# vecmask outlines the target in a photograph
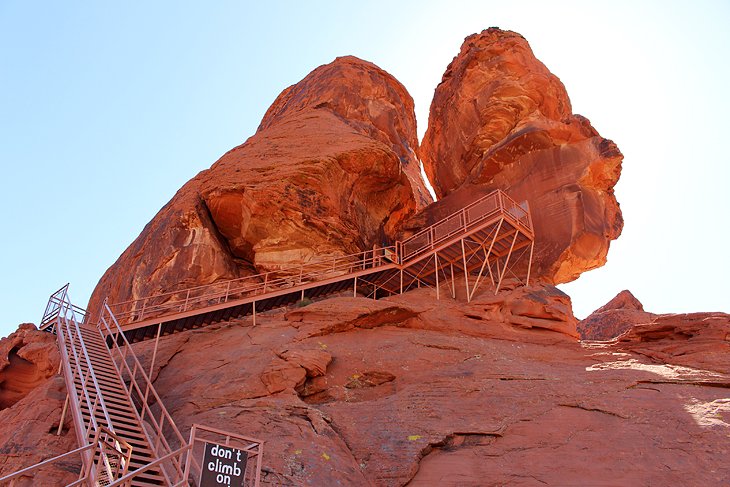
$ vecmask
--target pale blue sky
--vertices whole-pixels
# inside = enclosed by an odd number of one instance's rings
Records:
[[[563,288],[573,297],[576,315],[584,316],[626,287],[654,312],[730,311],[728,228],[730,162],[725,144],[730,100],[730,2],[425,2],[278,2],[276,6],[238,2],[48,2],[0,0],[0,204],[4,233],[0,243],[0,337],[11,333],[21,321],[38,322],[49,294],[70,281],[72,298],[82,307],[100,276],[183,183],[254,133],[262,115],[280,91],[336,56],[351,54],[372,61],[398,78],[415,98],[420,136],[424,132],[433,91],[465,36],[494,25],[524,34],[538,57],[566,84],[575,112],[587,116],[603,136],[615,140],[625,155],[623,176],[616,190],[626,221],[624,235],[612,245],[608,265]]]

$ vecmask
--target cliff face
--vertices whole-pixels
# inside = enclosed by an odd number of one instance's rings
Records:
[[[375,65],[352,57],[339,58],[283,91],[266,113],[256,134],[183,186],[100,280],[89,305],[93,311],[107,295],[112,302],[254,273],[323,256],[354,252],[416,230],[498,187],[531,204],[537,245],[533,268],[538,285],[476,295],[470,302],[425,288],[377,301],[346,296],[334,297],[300,308],[282,309],[240,319],[161,338],[152,375],[158,393],[184,434],[196,422],[264,439],[263,485],[452,485],[515,484],[584,485],[587,479],[601,485],[721,485],[730,482],[727,459],[730,428],[730,316],[725,314],[653,315],[626,291],[579,324],[573,315],[570,298],[552,286],[604,263],[610,240],[619,236],[623,220],[612,190],[619,176],[622,156],[613,143],[599,136],[586,119],[573,113],[563,84],[534,57],[526,41],[516,33],[491,29],[467,38],[436,91],[424,145],[419,149],[412,100],[402,85]],[[60,436],[54,436],[65,394],[52,336],[26,326],[0,343],[0,475],[74,447],[69,416]],[[79,465],[70,463],[44,471],[41,484],[72,477]],[[417,154],[422,158],[440,200],[432,205],[419,176]],[[154,341],[133,345],[143,364],[151,364]],[[579,342],[579,331],[584,338],[620,338],[602,342]]]
[[[433,290],[424,289],[377,301],[348,297],[331,298],[308,306],[258,315],[255,327],[249,318],[161,338],[153,373],[156,388],[184,434],[196,422],[264,439],[263,485],[455,485],[514,484],[583,485],[589,478],[599,485],[722,485],[730,481],[730,467],[727,462],[730,407],[726,396],[730,381],[730,316],[723,314],[671,315],[633,329],[619,341],[582,344],[575,339],[575,324],[568,297],[550,286],[535,286],[499,294],[482,294],[469,303],[445,297],[437,302]],[[49,455],[70,450],[72,434],[58,438],[51,432],[59,418],[64,392],[57,376],[41,384],[20,401],[0,412],[1,474],[33,462],[36,443]],[[153,341],[134,345],[143,363],[151,363]]]
[[[115,303],[164,291],[262,272],[324,256],[350,254],[382,244],[393,236],[403,220],[432,201],[420,175],[416,153],[418,146],[412,98],[397,80],[373,64],[350,56],[313,70],[303,81],[283,91],[264,117],[256,134],[183,186],[106,273],[93,293],[89,308],[95,310],[106,296]]]
[[[54,335],[37,331],[34,325],[22,324],[16,332],[0,341],[0,476],[14,472],[53,456],[78,448],[72,428],[70,415],[67,415],[59,436],[57,432],[66,393],[63,377],[56,375],[59,366],[60,356]],[[80,457],[74,457],[65,462],[41,469],[33,481],[21,478],[17,486],[34,485],[64,485],[77,479],[80,466]]]
[[[531,208],[536,234],[535,275],[552,284],[575,280],[583,272],[605,264],[610,241],[618,237],[624,223],[613,189],[620,175],[622,154],[613,142],[601,137],[586,118],[573,113],[565,87],[533,54],[526,40],[517,33],[491,28],[466,38],[460,52],[450,64],[436,90],[430,112],[428,128],[420,152],[426,172],[443,206],[457,206],[479,194],[498,188],[505,190],[518,201],[527,200]]]

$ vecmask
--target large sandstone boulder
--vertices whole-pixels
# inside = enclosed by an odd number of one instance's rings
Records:
[[[432,201],[420,176],[416,152],[418,148],[413,101],[399,81],[373,64],[350,56],[313,70],[303,81],[284,90],[266,113],[256,134],[183,186],[103,276],[93,294],[89,307],[95,310],[106,296],[114,303],[164,291],[252,274],[308,261],[314,258],[353,253],[380,245],[392,238],[402,221]]]
[[[620,176],[622,155],[614,143],[601,137],[586,118],[574,114],[564,86],[533,54],[526,40],[517,33],[491,28],[466,38],[461,50],[448,67],[436,91],[431,107],[428,127],[420,152],[426,171],[439,199],[442,214],[494,189],[502,189],[519,201],[526,200],[530,203],[536,234],[535,275],[552,284],[575,280],[582,272],[604,265],[610,241],[620,236],[623,220],[612,189]]]

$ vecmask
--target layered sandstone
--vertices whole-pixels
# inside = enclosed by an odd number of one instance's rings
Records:
[[[194,422],[264,439],[262,485],[523,485],[658,485],[725,485],[730,479],[728,463],[730,414],[727,391],[730,386],[730,315],[717,314],[669,316],[625,334],[621,341],[584,344],[576,340],[569,298],[550,286],[508,291],[498,298],[486,293],[467,303],[423,289],[376,301],[349,297],[327,299],[304,307],[259,314],[255,327],[250,318],[162,337],[152,373],[156,388],[185,435]],[[10,414],[42,417],[42,428],[50,428],[58,417],[63,394],[58,392],[53,407],[45,411],[24,400],[0,413],[4,425]],[[29,442],[56,437],[39,429],[27,441],[19,436],[6,451],[30,454]],[[151,363],[152,341],[133,345],[145,365]],[[48,445],[47,454],[63,452],[59,445]],[[0,445],[12,440],[0,429]]]
[[[645,311],[640,301],[633,296],[629,290],[622,291],[605,305],[599,308],[578,323],[577,329],[582,339],[587,340],[609,340],[617,337],[635,325],[651,323],[657,315]]]
[[[93,294],[89,308],[96,309],[106,296],[114,303],[164,291],[238,277],[334,255],[343,255],[369,249],[392,239],[403,220],[431,201],[418,171],[416,125],[412,98],[397,80],[371,63],[347,56],[314,70],[305,79],[281,93],[264,117],[256,134],[184,185],[103,276]]]
[[[56,346],[55,336],[37,331],[36,327],[31,324],[21,324],[17,331],[0,341],[0,410],[10,407],[23,398],[40,384],[45,383],[47,379],[57,372],[60,360],[60,355]]]
[[[601,137],[586,118],[572,113],[571,104],[564,86],[533,54],[527,41],[517,33],[491,28],[466,38],[460,52],[449,65],[435,93],[430,112],[428,128],[420,152],[426,172],[440,200],[438,206],[422,218],[426,222],[479,196],[497,188],[502,189],[519,201],[527,200],[531,208],[536,235],[535,275],[548,282],[559,283],[574,280],[584,271],[599,267],[605,263],[610,241],[620,236],[623,220],[613,189],[620,175],[622,155],[614,143]]]
[[[57,374],[60,358],[54,335],[36,330],[34,325],[24,324],[14,333],[0,340],[0,476],[19,470],[58,454],[73,450],[78,446],[71,426],[71,416],[67,414],[65,423],[59,432],[58,428],[66,392],[63,378]],[[33,479],[21,478],[16,486],[51,485],[64,485],[77,479],[81,459],[77,455],[62,463],[41,469]]]

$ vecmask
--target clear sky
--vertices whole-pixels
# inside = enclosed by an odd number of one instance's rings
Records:
[[[730,158],[726,149],[730,95],[730,1],[614,1],[608,2],[406,1],[258,2],[103,2],[0,0],[0,203],[3,233],[0,243],[0,336],[7,336],[20,322],[39,321],[49,294],[70,281],[72,300],[83,307],[98,279],[157,212],[188,179],[253,134],[263,114],[281,90],[338,56],[351,54],[373,62],[400,79],[415,99],[420,136],[425,132],[432,92],[466,36],[494,25],[524,34],[536,54],[565,84],[576,112],[588,117],[603,136],[615,140],[625,156],[623,175],[616,189],[626,222],[623,236],[612,244],[608,264],[563,287],[573,298],[576,315],[583,317],[624,289],[629,289],[653,312],[730,311],[729,192]]]

